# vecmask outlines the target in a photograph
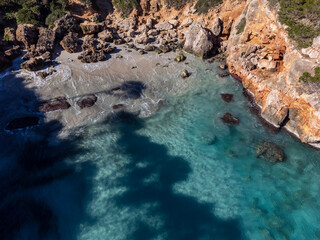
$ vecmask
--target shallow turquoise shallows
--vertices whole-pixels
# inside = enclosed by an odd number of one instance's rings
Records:
[[[9,146],[2,150],[1,175],[1,227],[6,239],[119,240],[144,240],[149,239],[162,240],[249,239],[253,240],[268,239],[312,240],[320,238],[320,152],[300,143],[285,132],[275,134],[263,125],[250,109],[250,104],[242,94],[242,85],[231,78],[217,78],[216,66],[199,66],[197,73],[197,82],[191,84],[183,95],[167,97],[165,103],[157,113],[146,119],[140,119],[131,114],[121,113],[110,117],[103,123],[92,125],[77,131],[76,137],[59,141],[52,140],[51,126],[23,135],[1,136],[2,146]],[[262,139],[273,142],[285,151],[286,162],[273,164],[255,157],[255,148]],[[220,119],[227,111],[241,120],[239,125],[230,126],[223,123]],[[233,102],[226,103],[220,97],[221,92],[234,94]],[[11,148],[16,149],[16,154],[12,157]]]

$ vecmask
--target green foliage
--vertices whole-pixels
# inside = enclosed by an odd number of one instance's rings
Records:
[[[8,42],[10,39],[9,35],[5,34],[4,36],[4,40]]]
[[[296,41],[300,47],[308,47],[312,45],[313,40],[316,36],[320,35],[320,0],[280,0],[280,6],[279,17],[280,21],[288,26],[287,30],[290,38]]]
[[[40,16],[40,5],[34,0],[30,1],[27,1],[22,4],[22,9],[19,10],[16,14],[17,25],[18,24],[32,24],[37,25],[39,24]]]
[[[113,5],[119,10],[124,14],[122,15],[127,15],[131,13],[131,11],[139,6],[139,4],[138,0],[112,0]]]
[[[243,32],[246,26],[246,19],[247,18],[243,17],[237,27],[238,31],[237,29],[237,34],[239,34]]]
[[[15,19],[15,13],[13,12],[6,12],[5,17],[5,19],[10,20]]]
[[[214,7],[223,2],[223,0],[198,0],[195,6],[195,9],[196,7],[198,13],[203,14],[207,13],[210,9]]]
[[[50,27],[52,27],[55,21],[60,18],[66,14],[66,5],[67,5],[66,1],[61,0],[59,1],[54,1],[50,2],[50,11],[51,13],[47,16],[45,20],[45,24]]]
[[[186,3],[190,2],[190,0],[166,0],[164,1],[169,8],[173,7],[174,8],[178,10],[185,6]]]
[[[304,72],[300,78],[299,77],[299,82],[304,82],[308,83],[311,82],[316,83],[320,83],[320,67],[316,67],[315,69],[315,73],[314,76],[310,76],[312,75],[308,72]]]

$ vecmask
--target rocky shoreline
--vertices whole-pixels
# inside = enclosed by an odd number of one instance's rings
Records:
[[[117,11],[104,18],[99,13],[94,13],[87,18],[82,18],[69,14],[56,21],[53,29],[48,29],[31,25],[20,25],[15,29],[6,28],[6,33],[9,37],[8,41],[0,43],[0,59],[2,70],[10,66],[10,62],[21,54],[24,48],[28,52],[21,58],[25,61],[19,66],[29,71],[37,71],[37,75],[45,80],[49,76],[55,71],[54,65],[61,52],[56,50],[58,46],[70,54],[78,53],[77,58],[82,64],[109,61],[110,54],[116,54],[120,46],[125,46],[128,52],[136,51],[141,55],[151,52],[162,54],[184,50],[210,62],[215,61],[221,61],[223,69],[226,61],[232,75],[243,84],[244,88],[253,94],[255,102],[261,109],[260,113],[263,118],[277,129],[284,128],[296,135],[303,142],[319,148],[320,138],[320,123],[319,86],[299,82],[299,77],[305,72],[312,72],[320,63],[320,49],[319,38],[315,38],[313,46],[307,49],[298,49],[288,38],[284,27],[279,23],[276,11],[270,9],[269,2],[265,0],[233,1],[227,0],[205,14],[199,15],[190,3],[180,11],[160,6],[152,0],[148,5],[142,0],[140,12],[135,10],[126,18],[122,18]],[[60,109],[68,109],[71,105],[60,96],[56,96],[45,101],[39,108],[40,112],[48,112]],[[92,107],[97,100],[95,95],[79,99],[77,104],[81,108]],[[183,54],[176,53],[176,62],[184,62]],[[180,73],[182,78],[190,76],[188,71],[182,69]],[[119,53],[116,58],[124,58]],[[226,72],[222,73],[221,77],[227,76]],[[44,66],[49,70],[43,71]]]

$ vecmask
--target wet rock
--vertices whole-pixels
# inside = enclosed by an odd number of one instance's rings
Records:
[[[255,152],[257,157],[262,159],[266,161],[275,163],[276,162],[280,162],[284,161],[285,157],[285,155],[281,148],[280,148],[273,143],[265,141],[261,141],[256,148],[256,150]]]
[[[12,130],[23,129],[34,126],[39,124],[40,120],[40,118],[36,116],[25,116],[27,117],[18,118],[14,119],[11,121],[9,123],[6,127],[5,129],[8,130]]]
[[[202,58],[207,58],[214,54],[215,48],[215,38],[211,31],[202,27],[199,23],[195,23],[190,26],[186,35],[186,41],[185,39],[184,49],[188,51],[190,51]]]
[[[103,30],[102,32],[98,33],[98,38],[102,41],[109,42],[113,42],[114,38],[113,33],[109,30]]]
[[[39,110],[41,112],[49,112],[58,110],[62,110],[70,108],[71,106],[68,102],[66,98],[64,97],[56,97],[58,98],[51,99],[46,101],[41,104],[40,103]]]
[[[14,28],[8,27],[4,29],[4,37],[5,41],[15,42],[16,40],[16,32]]]
[[[91,107],[96,103],[97,99],[98,98],[94,95],[91,95],[83,97],[77,101],[77,104],[81,109]]]
[[[218,37],[220,36],[223,30],[223,21],[219,18],[218,17],[214,20],[213,25],[212,31],[215,36]]]
[[[239,124],[240,120],[236,118],[229,113],[226,113],[221,119],[224,123],[231,124]]]
[[[175,57],[174,61],[175,60],[177,62],[181,62],[186,60],[186,58],[183,53],[179,53],[179,55]]]
[[[183,78],[186,78],[190,76],[190,73],[186,70],[185,70],[179,75]]]
[[[227,69],[227,65],[225,64],[221,64],[220,63],[219,68],[223,70]]]
[[[79,41],[78,34],[76,33],[70,32],[69,34],[64,37],[60,43],[63,48],[64,49],[68,52],[70,53],[74,53],[78,51],[79,45]]]
[[[39,32],[37,27],[33,25],[29,24],[19,24],[16,31],[16,37],[17,41],[21,42],[24,44],[27,49],[29,49],[31,45],[35,45],[37,43]]]
[[[230,74],[226,72],[227,73],[221,73],[220,72],[219,77],[224,78],[224,77],[228,77]]]
[[[20,67],[29,71],[36,71],[42,68],[45,64],[45,60],[42,58],[37,57],[39,58],[31,58],[31,59],[24,62],[20,65]]]
[[[53,30],[56,34],[57,39],[61,39],[70,32],[78,33],[80,31],[80,27],[78,21],[70,14],[66,14],[65,16],[59,19],[55,22]]]
[[[57,71],[54,69],[49,70],[51,71],[42,71],[37,73],[37,75],[43,79],[44,79],[48,76],[53,74],[53,73]]]
[[[228,103],[232,101],[233,99],[233,94],[222,93],[221,96],[221,97],[224,101]]]
[[[114,106],[113,104],[112,109],[117,110],[124,108],[126,106],[123,104],[117,104],[115,105]]]

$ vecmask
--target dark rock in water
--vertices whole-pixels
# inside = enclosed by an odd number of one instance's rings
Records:
[[[223,78],[229,76],[230,74],[226,72],[227,73],[221,73],[220,72],[219,77]]]
[[[263,160],[275,163],[276,162],[280,162],[284,161],[285,157],[285,155],[281,148],[280,148],[273,143],[265,141],[262,141],[257,145],[256,150],[256,156],[259,158],[263,159]]]
[[[116,104],[115,106],[114,104],[112,108],[115,110],[121,109],[124,108],[125,105],[123,104]]]
[[[113,33],[109,30],[105,30],[103,31],[99,33],[98,32],[98,37],[101,41],[106,42],[112,42],[114,41],[114,37]]]
[[[228,103],[232,101],[233,99],[233,94],[227,94],[223,93],[222,92],[221,97],[224,101]]]
[[[65,97],[56,97],[58,98],[51,99],[44,102],[39,106],[39,111],[42,112],[51,112],[51,111],[67,109],[71,107],[71,105],[70,105]]]
[[[9,60],[13,60],[19,56],[21,55],[22,51],[20,46],[13,46],[12,48],[5,51],[5,55]]]
[[[16,37],[17,41],[21,42],[25,45],[26,49],[29,49],[31,45],[35,45],[37,43],[39,32],[38,28],[36,26],[29,24],[19,24],[16,31]]]
[[[91,107],[96,103],[97,99],[98,98],[94,95],[89,95],[87,96],[86,96],[82,98],[77,101],[77,104],[81,109]]]
[[[221,118],[224,123],[233,124],[239,124],[240,120],[236,118],[229,113],[225,113],[227,114],[223,114],[225,115]]]
[[[175,60],[177,62],[181,62],[186,60],[186,57],[182,54],[184,53],[179,53],[179,55],[175,57],[174,61]]]
[[[227,69],[227,65],[225,64],[221,64],[220,63],[219,68],[223,70]]]
[[[31,71],[35,71],[40,69],[44,66],[45,62],[46,61],[42,58],[31,58],[31,59],[24,62],[20,65],[21,68]]]
[[[39,124],[40,118],[36,116],[29,116],[25,117],[13,119],[6,127],[6,130],[11,130],[24,129],[28,127],[34,126]]]
[[[186,78],[190,76],[190,73],[186,70],[185,70],[179,75],[183,78]]]

